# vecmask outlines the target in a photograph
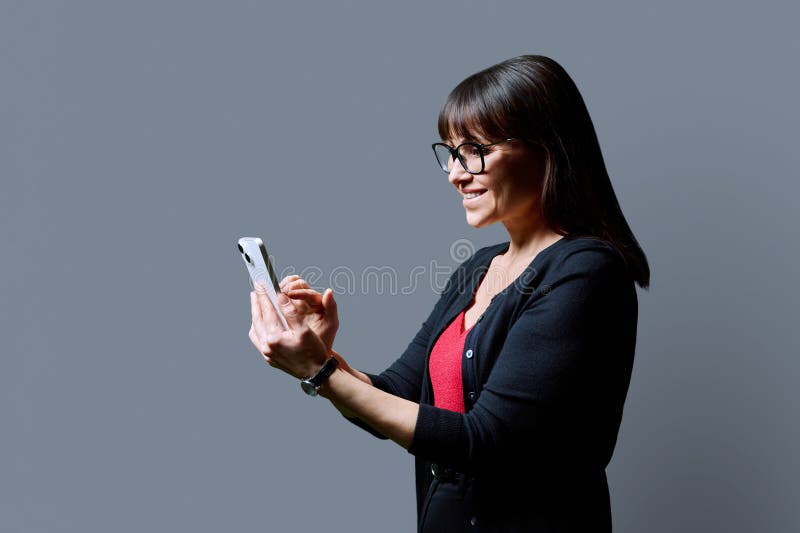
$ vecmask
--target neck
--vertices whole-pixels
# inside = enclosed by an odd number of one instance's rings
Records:
[[[531,262],[540,251],[558,241],[563,237],[544,225],[540,219],[528,218],[526,219],[505,221],[504,225],[509,234],[510,240],[509,248],[503,255],[506,263],[511,264],[520,261],[527,263]]]

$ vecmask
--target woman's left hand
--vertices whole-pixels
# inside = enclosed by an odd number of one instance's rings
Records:
[[[320,338],[305,322],[304,316],[297,312],[291,300],[285,294],[278,294],[278,301],[281,311],[290,329],[284,329],[264,288],[257,285],[255,291],[250,292],[252,322],[249,334],[250,340],[262,355],[267,363],[299,379],[304,379],[315,374],[329,357],[327,349]]]

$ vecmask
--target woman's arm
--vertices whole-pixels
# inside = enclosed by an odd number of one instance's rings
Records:
[[[366,384],[372,386],[372,380],[366,374],[355,369],[349,366],[344,358],[339,353],[332,349],[328,352],[340,362],[336,371],[343,371],[349,375]],[[331,397],[327,397],[331,402],[340,412],[344,417],[351,419],[358,418],[357,414],[350,410],[342,403]]]
[[[620,259],[609,260],[612,250],[596,250],[580,250],[563,257],[545,292],[522,313],[509,330],[472,410],[465,414],[418,403],[427,343],[443,297],[404,354],[380,375],[366,375],[345,364],[333,374],[320,392],[353,417],[352,422],[368,427],[403,446],[411,454],[447,464],[464,472],[492,471],[543,455],[535,452],[563,444],[561,432],[572,422],[584,425],[574,428],[593,440],[602,437],[591,433],[611,427],[604,419],[619,415],[630,370],[633,345],[620,346],[617,337],[636,333],[627,324],[635,326],[635,291]],[[282,331],[273,306],[262,287],[251,295],[253,322],[249,336],[269,364],[301,380],[319,370],[330,352],[286,296],[280,293],[277,300],[291,329]],[[604,340],[598,345],[598,327],[609,326],[599,337]]]
[[[344,358],[328,344],[328,354],[338,359],[337,380],[339,370],[361,383],[378,391],[385,391],[389,396],[411,399],[419,397],[419,389],[424,366],[426,349],[433,321],[439,315],[445,296],[441,295],[435,307],[400,357],[387,369],[379,375],[367,374],[349,366]],[[326,336],[331,343],[338,323],[336,304],[331,293],[324,298],[322,294],[310,288],[306,282],[298,276],[289,276],[281,282],[282,291],[291,299],[294,306],[294,314],[304,317],[307,325],[321,337],[327,332],[332,333]],[[341,398],[334,396],[328,398],[347,420],[382,440],[389,438],[371,424],[364,420],[364,413],[360,414],[348,408]],[[250,336],[258,348],[258,342],[253,331]]]
[[[354,416],[360,418],[376,430],[404,448],[408,448],[412,439],[419,409],[418,404],[383,391],[373,386],[366,375],[352,369],[338,367],[319,390],[320,395],[328,399],[344,414],[350,418]],[[345,411],[349,412],[353,416],[348,416]]]
[[[593,403],[607,400],[607,393],[616,394],[617,386],[609,380],[601,398],[582,388],[589,384],[583,381],[596,368],[596,379],[603,380],[626,371],[623,353],[608,352],[593,343],[594,337],[588,332],[596,328],[600,315],[619,312],[614,301],[627,298],[630,281],[622,281],[615,265],[592,253],[583,252],[553,283],[550,292],[542,297],[536,305],[525,311],[512,327],[477,402],[468,414],[458,413],[428,405],[421,405],[371,386],[343,369],[333,373],[319,393],[417,456],[448,464],[465,472],[495,471],[500,467],[517,464],[521,457],[543,459],[536,452],[557,445],[561,428],[568,423],[566,407],[571,405],[585,413],[596,407]]]
[[[338,369],[342,370],[351,375],[357,379],[369,385],[373,385],[372,381],[368,375],[353,368],[349,366],[346,361],[339,353],[332,349],[331,349],[329,353],[338,360]]]
[[[343,357],[328,346],[326,352],[338,359],[339,366],[322,393],[350,421],[379,438],[390,438],[405,448],[411,444],[419,406],[420,388],[426,360],[426,350],[434,323],[441,314],[449,290],[455,290],[459,273],[465,268],[463,263],[451,276],[437,303],[401,356],[387,369],[379,375],[366,374],[349,366]],[[292,327],[293,333],[277,331],[277,317],[263,290],[254,291],[251,302],[253,317],[250,338],[269,364],[301,379],[320,365],[325,355],[315,355],[323,343],[319,334],[336,318],[336,308],[332,293],[326,295],[327,302],[323,301],[322,295],[310,289],[304,281],[296,277],[284,279],[283,287],[288,294],[281,294],[278,299],[285,317]],[[314,336],[304,329],[318,332]],[[299,300],[306,305],[297,306]]]
[[[414,402],[419,400],[423,374],[427,358],[427,347],[435,322],[441,314],[447,300],[447,289],[440,296],[433,309],[404,351],[386,370],[376,375],[368,375],[349,366],[341,355],[331,349],[329,353],[339,360],[339,369],[353,380],[344,379],[337,370],[330,378],[330,394],[325,393],[331,402],[348,420],[376,437],[384,439],[389,438],[408,449],[420,405]],[[447,288],[454,289],[459,270],[455,271],[448,281]]]

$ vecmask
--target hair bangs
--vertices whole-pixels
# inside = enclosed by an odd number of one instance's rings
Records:
[[[438,117],[438,130],[441,139],[445,141],[453,141],[461,139],[483,142],[493,142],[499,139],[511,136],[506,118],[507,111],[502,104],[505,99],[497,97],[498,87],[492,87],[491,80],[471,76],[457,86],[450,94]]]

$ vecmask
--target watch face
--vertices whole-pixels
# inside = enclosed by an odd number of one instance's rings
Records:
[[[318,395],[318,389],[312,382],[305,380],[301,382],[301,387],[304,392],[309,395],[314,396]]]

